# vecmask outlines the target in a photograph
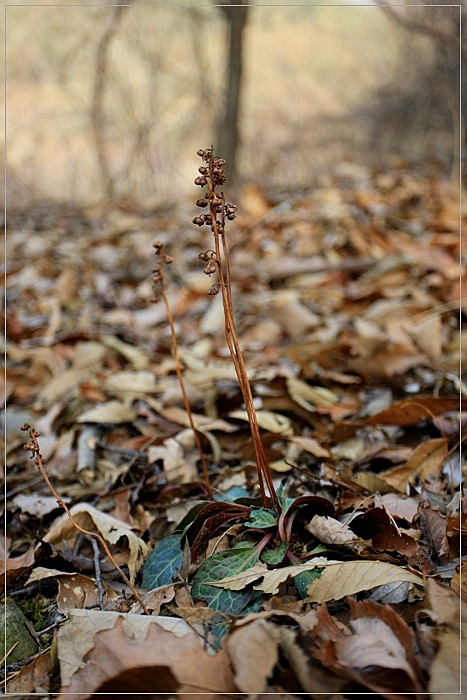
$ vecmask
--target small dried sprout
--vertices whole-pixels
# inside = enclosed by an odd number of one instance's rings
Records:
[[[211,260],[208,264],[204,269],[203,271],[206,275],[210,276],[215,273],[217,268],[215,262]]]
[[[228,204],[225,205],[225,210],[227,219],[231,220],[235,219],[236,215],[237,207],[236,205]]]
[[[217,257],[215,251],[210,249],[204,252],[200,252],[198,256],[200,260],[206,262],[210,260],[216,261]]]
[[[219,283],[215,283],[217,284],[213,284],[208,291],[208,295],[209,295],[213,296],[218,294],[220,290],[220,286]]]

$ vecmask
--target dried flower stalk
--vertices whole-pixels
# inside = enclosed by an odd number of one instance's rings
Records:
[[[57,500],[58,505],[63,509],[75,528],[83,534],[95,539],[101,544],[108,558],[115,567],[126,584],[131,590],[135,598],[141,606],[146,615],[150,614],[140,595],[134,586],[122,570],[115,560],[104,538],[98,533],[87,530],[79,525],[74,519],[70,511],[65,503],[53,486],[45,469],[45,461],[41,453],[38,438],[40,435],[34,428],[27,424],[23,424],[20,430],[29,431],[30,441],[23,446],[25,450],[30,450],[34,462],[39,469],[48,487],[53,495]]]
[[[204,208],[208,207],[209,213],[200,215],[193,219],[194,224],[200,226],[205,225],[210,226],[214,239],[214,249],[199,254],[199,258],[208,264],[204,270],[205,274],[210,275],[217,271],[219,281],[211,287],[208,293],[212,295],[221,292],[225,319],[225,336],[236,372],[248,417],[255,455],[259,485],[264,506],[269,507],[267,490],[276,512],[280,512],[280,506],[273,482],[272,476],[262,442],[250,384],[234,321],[231,278],[229,255],[225,231],[227,222],[235,218],[237,207],[225,202],[224,192],[216,192],[216,187],[226,183],[223,168],[226,160],[214,155],[212,147],[198,150],[197,154],[203,159],[203,165],[198,169],[200,174],[195,180],[195,184],[201,187],[207,186],[207,192],[196,201],[197,206]]]

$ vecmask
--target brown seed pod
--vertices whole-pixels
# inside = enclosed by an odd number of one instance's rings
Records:
[[[196,185],[203,186],[207,184],[207,179],[204,177],[200,177],[202,176],[195,178],[194,183]]]
[[[203,269],[204,274],[209,275],[209,276],[215,273],[217,268],[216,269],[216,264],[212,261],[210,261],[207,266]]]
[[[198,216],[193,218],[192,223],[196,225],[201,226],[204,224],[204,221],[202,217]]]
[[[206,151],[203,149],[198,149],[197,154],[198,156],[203,157],[205,156]]]
[[[208,202],[206,198],[204,197],[196,200],[196,205],[203,208],[207,206]]]
[[[205,166],[200,166],[197,171],[203,175],[207,175],[208,173],[208,168]]]
[[[208,295],[216,295],[218,294],[220,290],[219,285],[217,282],[216,284],[212,285],[208,291]]]

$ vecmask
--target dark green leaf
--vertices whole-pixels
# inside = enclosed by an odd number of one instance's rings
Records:
[[[268,564],[276,565],[282,562],[286,554],[288,547],[288,542],[282,542],[276,549],[272,549],[264,551],[261,555],[261,560]]]
[[[142,575],[142,585],[147,588],[152,589],[172,583],[177,574],[180,570],[182,565],[182,556],[181,539],[183,535],[173,534],[160,541],[152,551],[143,566]]]
[[[277,525],[277,517],[269,511],[264,509],[259,509],[251,511],[251,519],[244,524],[249,527],[263,529],[273,527]]]
[[[252,599],[254,591],[251,587],[238,591],[207,585],[205,581],[216,582],[228,576],[234,575],[251,567],[258,560],[258,553],[256,548],[250,546],[218,552],[207,559],[200,567],[194,578],[191,594],[194,601],[204,600],[211,609],[221,612],[233,614],[240,614]]]
[[[296,588],[301,598],[306,598],[308,595],[308,586],[313,582],[321,577],[323,570],[322,568],[317,567],[308,571],[304,571],[295,576],[293,580]]]

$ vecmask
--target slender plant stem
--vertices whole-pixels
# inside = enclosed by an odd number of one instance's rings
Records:
[[[154,282],[159,285],[159,289],[166,311],[171,334],[172,345],[175,363],[175,368],[182,395],[185,408],[199,454],[201,462],[205,483],[208,494],[210,500],[214,500],[207,466],[198,431],[195,426],[191,407],[189,402],[183,377],[178,343],[175,328],[174,319],[165,289],[164,278],[164,263],[168,261],[166,256],[163,255],[163,245],[157,242],[154,246],[159,257],[159,263],[153,278]]]
[[[218,205],[214,204],[212,200],[218,200],[219,196],[215,192],[214,161],[211,151],[208,161],[209,173],[209,188],[207,196],[212,223],[212,229],[214,237],[216,261],[224,310],[225,322],[225,333],[227,342],[237,375],[249,421],[257,467],[259,486],[264,505],[267,506],[266,485],[275,510],[280,513],[280,506],[262,441],[251,388],[242,352],[236,331],[233,313],[232,288],[228,248],[225,236],[225,202],[224,195],[219,195],[222,202],[219,224],[218,220]]]
[[[73,516],[65,503],[53,486],[45,469],[45,461],[40,451],[40,447],[37,439],[40,435],[36,430],[27,424],[24,424],[20,429],[29,432],[30,438],[30,442],[24,445],[24,449],[31,451],[35,463],[38,467],[48,487],[60,506],[65,512],[74,527],[81,533],[98,541],[102,546],[107,556],[115,567],[126,584],[130,589],[146,615],[150,614],[140,595],[134,586],[116,562],[104,538],[98,533],[90,531],[82,527],[74,520]]]

